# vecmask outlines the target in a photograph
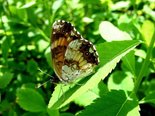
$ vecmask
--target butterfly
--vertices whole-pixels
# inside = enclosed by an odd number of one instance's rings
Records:
[[[98,54],[94,45],[90,42],[82,37],[78,31],[76,31],[75,27],[70,23],[63,20],[58,20],[53,23],[51,37],[51,46],[52,64],[53,68],[55,72],[55,73],[61,82],[66,83],[70,83],[79,78],[85,77],[91,74],[96,66],[100,63],[99,62]]]

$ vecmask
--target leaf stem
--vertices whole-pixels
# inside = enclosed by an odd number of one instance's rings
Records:
[[[134,89],[135,93],[136,93],[144,76],[146,71],[147,70],[148,70],[149,61],[152,53],[153,48],[155,41],[155,30],[151,40],[150,44],[148,48],[146,57],[143,63],[140,71],[137,77],[137,80],[136,80]]]

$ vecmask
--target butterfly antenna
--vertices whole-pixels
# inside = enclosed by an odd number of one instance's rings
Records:
[[[49,79],[49,80],[43,83],[36,86],[36,88],[39,88],[49,82],[49,81],[52,82],[52,79]],[[50,77],[54,78],[54,77],[45,72],[39,68],[37,69],[44,74],[48,75]]]
[[[37,69],[44,74],[45,74],[50,77],[54,78],[54,77],[45,72],[39,68]]]
[[[36,86],[36,88],[39,88],[49,82],[49,81],[52,82],[52,80],[50,78],[49,80],[43,83]]]

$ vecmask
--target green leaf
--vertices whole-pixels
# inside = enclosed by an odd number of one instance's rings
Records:
[[[99,30],[102,37],[103,38],[107,41],[109,42],[112,41],[129,40],[133,40],[132,39],[129,34],[120,30],[115,26],[111,23],[107,21],[102,21],[99,26]]]
[[[8,83],[9,84],[13,77],[13,74],[12,73],[8,71],[9,72],[5,72],[1,77],[0,75],[0,88],[4,88],[7,87]]]
[[[55,88],[54,93],[53,91],[52,96],[49,102],[48,107],[51,111],[51,109],[54,110],[59,108],[57,107],[61,107],[60,106],[68,96],[64,93],[66,92],[71,88],[69,86],[62,84],[57,84],[57,86]],[[68,95],[71,94],[70,92]]]
[[[140,116],[139,111],[138,100],[137,102],[136,98],[132,98],[128,96],[125,95],[127,94],[123,91],[111,91],[111,92],[104,96],[105,97],[100,98],[95,101],[94,102],[94,103],[87,107],[86,108],[86,109],[81,112],[76,116],[89,116],[93,114],[93,116]],[[95,107],[95,111],[94,109]]]
[[[129,7],[130,3],[129,1],[120,1],[116,2],[116,3],[112,5],[112,10],[119,10],[127,8],[126,9]]]
[[[46,111],[46,105],[42,96],[36,91],[32,89],[26,88],[24,89],[18,89],[17,94],[17,102],[20,106],[21,107],[25,110],[32,112],[41,112]]]
[[[153,36],[153,34],[155,30],[154,23],[148,20],[144,21],[144,22],[141,28],[141,33],[145,42],[148,47]],[[154,45],[155,45],[155,44],[154,43]]]
[[[133,75],[130,74],[132,73],[126,73],[119,71],[114,72],[111,76],[110,74],[110,77],[108,79],[108,87],[111,91],[112,89],[119,90],[123,90],[132,91],[134,87],[133,78],[132,80]]]
[[[2,38],[4,39],[2,43],[2,54],[5,61],[7,61],[7,59],[11,45],[11,39],[8,35],[7,37],[5,36]]]
[[[29,112],[25,112],[22,116],[47,116],[47,113],[42,112],[36,113]]]
[[[62,108],[60,107],[64,106],[72,101],[87,91],[93,88],[94,87],[112,71],[115,67],[117,63],[120,59],[130,51],[134,49],[140,42],[136,40],[129,40],[127,41],[122,41],[108,42],[100,44],[97,46],[97,50],[99,54],[100,63],[98,67],[99,68],[97,72],[94,75],[86,77],[79,81],[79,84],[74,86],[73,84],[64,85],[62,84],[58,84],[53,93],[48,105],[48,108],[55,109]],[[83,86],[79,86],[80,83]]]
[[[76,116],[70,113],[61,113],[60,116]]]
[[[38,46],[39,52],[43,52],[49,45],[49,42],[48,42],[44,40],[39,40],[37,44]]]
[[[99,0],[80,0],[80,2],[83,2],[85,4],[96,4],[102,2]]]
[[[60,110],[55,110],[47,109],[48,115],[51,116],[60,116],[59,111]]]
[[[118,41],[108,42],[102,43],[97,45],[97,50],[99,54],[100,64],[102,66],[106,64],[106,63],[110,63],[116,60],[118,60],[118,61],[124,56],[132,50],[138,45],[141,43],[140,41],[136,40],[126,40],[124,41]]]
[[[145,59],[146,57],[146,51],[145,51],[141,49],[135,49],[135,56],[141,57],[141,58]]]
[[[36,3],[36,1],[34,0],[29,0],[29,2],[28,2],[19,8],[22,9],[23,9],[31,7],[35,5]]]
[[[35,60],[30,60],[28,63],[27,67],[27,71],[31,74],[34,75],[32,74],[36,74],[37,70],[38,67],[37,62],[33,61]]]
[[[155,104],[155,91],[152,92],[146,95],[147,96],[143,98],[140,102],[141,103],[151,103]]]
[[[56,2],[55,0],[52,6],[52,10],[54,14],[62,5],[63,5],[64,1],[65,0],[57,0]]]
[[[78,97],[74,100],[75,103],[81,106],[86,106],[91,104],[92,102],[93,104],[93,101],[101,96],[105,95],[108,91],[108,88],[105,86],[107,85],[105,85],[101,82],[91,90],[89,90]]]
[[[125,56],[122,58],[123,64],[127,67],[129,71],[132,71],[130,72],[134,75],[136,75],[135,70],[135,60],[134,51],[129,52],[126,56]]]
[[[1,99],[0,104],[0,111],[2,112],[8,110],[6,109],[10,109],[11,105],[7,99],[3,99],[2,101],[2,97]],[[0,97],[1,97],[1,93],[0,92]]]

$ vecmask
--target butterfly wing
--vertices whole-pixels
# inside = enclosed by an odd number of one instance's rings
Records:
[[[79,40],[75,40],[71,42],[70,42],[66,50],[64,62],[64,65],[62,67],[62,79],[66,82],[71,82],[76,79],[80,77],[84,77],[92,73],[95,66],[98,65],[99,62],[98,55],[95,48],[92,44],[93,43],[86,41],[88,40],[82,39],[77,39]]]
[[[52,31],[51,40],[51,46],[52,60],[52,64],[55,72],[59,79],[62,80],[62,67],[64,63],[65,52],[66,52],[67,47],[71,41],[78,39],[82,38],[81,37],[80,35],[71,24],[71,23],[63,21],[64,20],[59,20],[55,22],[54,22]]]

